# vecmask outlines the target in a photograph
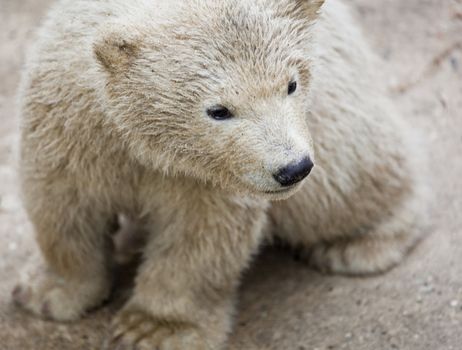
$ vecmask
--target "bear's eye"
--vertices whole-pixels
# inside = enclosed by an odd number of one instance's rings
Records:
[[[290,95],[294,93],[296,91],[297,87],[297,82],[295,81],[291,81],[288,86],[288,94]]]
[[[233,117],[233,114],[226,107],[218,105],[207,109],[207,112],[208,116],[216,120],[224,120],[229,119]]]

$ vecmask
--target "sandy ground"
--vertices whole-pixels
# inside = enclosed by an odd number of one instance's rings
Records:
[[[231,340],[231,349],[263,349],[326,350],[340,349],[363,350],[462,350],[462,97],[462,0],[351,0],[359,21],[364,28],[371,43],[383,59],[383,69],[390,73],[388,82],[396,103],[405,117],[416,127],[424,130],[430,153],[431,166],[428,174],[434,193],[428,217],[431,223],[429,238],[398,268],[383,276],[365,279],[322,276],[294,260],[289,251],[266,248],[244,280],[235,331]],[[20,205],[14,169],[14,148],[17,141],[17,119],[14,113],[14,97],[21,65],[35,28],[51,0],[0,0],[0,235],[0,350],[98,349],[107,331],[108,321],[120,303],[113,302],[76,324],[56,324],[35,319],[18,310],[11,304],[10,293],[23,265],[37,262],[36,249],[31,230]]]

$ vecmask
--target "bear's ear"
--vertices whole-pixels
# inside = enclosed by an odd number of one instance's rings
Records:
[[[277,9],[276,11],[279,16],[284,17],[294,18],[302,20],[306,19],[310,20],[314,20],[318,17],[321,6],[324,4],[325,0],[291,0],[277,1],[272,0],[277,4]]]
[[[128,67],[137,56],[140,50],[141,39],[138,31],[133,28],[127,28],[126,26],[110,25],[100,31],[98,39],[94,42],[93,47],[94,53],[99,63],[110,73],[115,73]]]

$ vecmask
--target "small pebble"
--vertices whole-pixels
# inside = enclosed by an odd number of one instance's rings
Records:
[[[459,303],[457,300],[454,300],[450,302],[451,307],[457,307]]]

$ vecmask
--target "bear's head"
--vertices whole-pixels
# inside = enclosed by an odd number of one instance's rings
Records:
[[[250,193],[273,199],[286,198],[296,191],[313,166],[313,148],[307,120],[310,104],[312,41],[312,27],[323,0],[188,0],[170,17],[160,22],[149,19],[149,9],[122,23],[103,26],[94,45],[95,56],[105,77],[103,104],[110,119],[117,127],[133,157],[147,166],[169,174],[191,177],[228,190]]]

